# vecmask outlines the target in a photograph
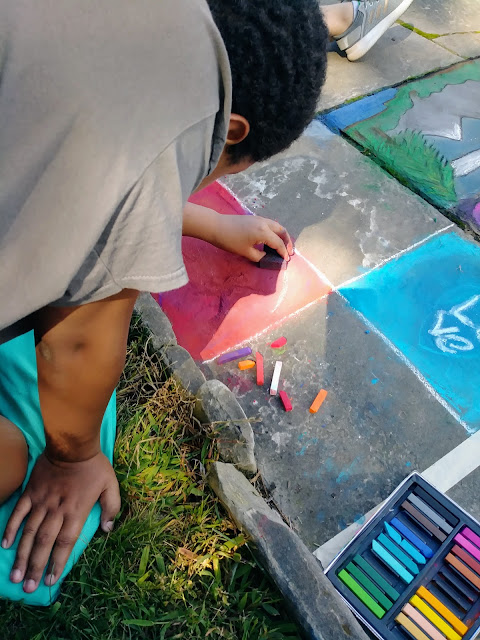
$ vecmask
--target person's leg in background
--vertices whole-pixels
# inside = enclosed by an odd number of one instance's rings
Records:
[[[330,5],[321,5],[323,16],[330,34],[336,41],[339,48],[345,51],[348,59],[354,61],[363,57],[385,32],[407,9],[411,4],[413,0],[353,0]]]
[[[28,451],[25,439],[20,429],[4,417],[0,416],[0,505],[6,500],[20,487],[24,480],[26,475],[28,462]]]

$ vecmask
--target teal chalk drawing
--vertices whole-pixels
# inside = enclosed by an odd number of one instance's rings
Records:
[[[437,236],[340,290],[341,294],[396,347],[419,372],[434,390],[453,410],[470,434],[480,429],[480,245],[453,232],[448,232]]]
[[[384,90],[348,105],[344,105],[322,116],[322,120],[333,130],[345,134],[375,157],[378,163],[394,176],[434,205],[446,210],[465,222],[476,232],[480,232],[480,222],[477,208],[480,202],[480,60],[471,60],[437,72],[426,77],[410,81],[395,89]]]
[[[345,483],[349,480],[360,461],[360,457],[356,457],[349,466],[341,471],[338,475],[336,479],[336,484],[341,484]]]

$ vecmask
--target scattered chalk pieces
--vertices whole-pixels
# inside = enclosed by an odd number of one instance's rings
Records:
[[[270,395],[277,395],[279,381],[280,379],[280,375],[282,367],[282,362],[280,361],[276,361],[274,371],[270,388]]]
[[[279,394],[281,400],[283,404],[284,408],[286,412],[292,411],[292,405],[290,400],[286,392],[284,391],[280,391]]]
[[[247,370],[252,368],[255,367],[255,362],[252,360],[243,360],[245,361],[240,361],[238,364],[238,368],[243,371],[243,370]]]
[[[240,349],[221,355],[217,360],[217,364],[222,364],[236,360],[249,355],[253,352],[249,346],[245,348]]]
[[[271,348],[277,349],[282,347],[286,345],[287,343],[287,339],[284,337],[280,337],[270,344]]]
[[[256,352],[255,356],[256,360],[256,364],[257,370],[256,369],[257,377],[257,385],[262,386],[264,383],[264,360],[262,354],[258,352]]]
[[[328,392],[326,390],[322,389],[321,389],[319,393],[317,395],[314,401],[310,407],[309,410],[312,414],[317,412],[327,396]]]

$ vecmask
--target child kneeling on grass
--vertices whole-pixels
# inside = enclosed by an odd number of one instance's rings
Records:
[[[181,255],[182,232],[256,261],[265,255],[254,246],[265,242],[288,260],[294,249],[286,229],[274,221],[252,216],[224,216],[186,202],[191,194],[224,175],[236,173],[287,148],[302,132],[313,117],[324,75],[329,34],[336,38],[352,60],[364,54],[412,0],[378,0],[373,13],[371,0],[319,8],[316,0],[123,0],[79,1],[27,0],[0,4],[0,467],[0,596],[46,605],[56,597],[61,582],[99,526],[109,532],[120,507],[119,487],[111,464],[116,427],[114,390],[124,365],[130,317],[139,291],[163,292],[182,286],[188,281]]]
[[[223,175],[235,173],[288,147],[312,119],[325,72],[327,31],[316,0],[137,0],[76,1],[26,0],[20,3],[3,2],[0,8],[0,253],[0,503],[0,596],[46,605],[58,594],[58,586],[97,529],[110,530],[120,507],[119,487],[111,463],[116,424],[114,390],[124,365],[129,322],[138,291],[164,292],[187,283],[181,252],[182,232],[257,261],[264,255],[253,246],[264,241],[288,260],[293,250],[288,233],[276,222],[257,217],[221,216],[210,210],[186,204],[189,195]]]

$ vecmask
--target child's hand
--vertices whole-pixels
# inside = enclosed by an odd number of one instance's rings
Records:
[[[220,248],[245,257],[253,261],[257,262],[266,254],[255,246],[265,244],[274,249],[288,262],[294,251],[293,244],[289,235],[285,228],[274,220],[250,215],[218,215],[215,234],[210,240],[211,243]]]

